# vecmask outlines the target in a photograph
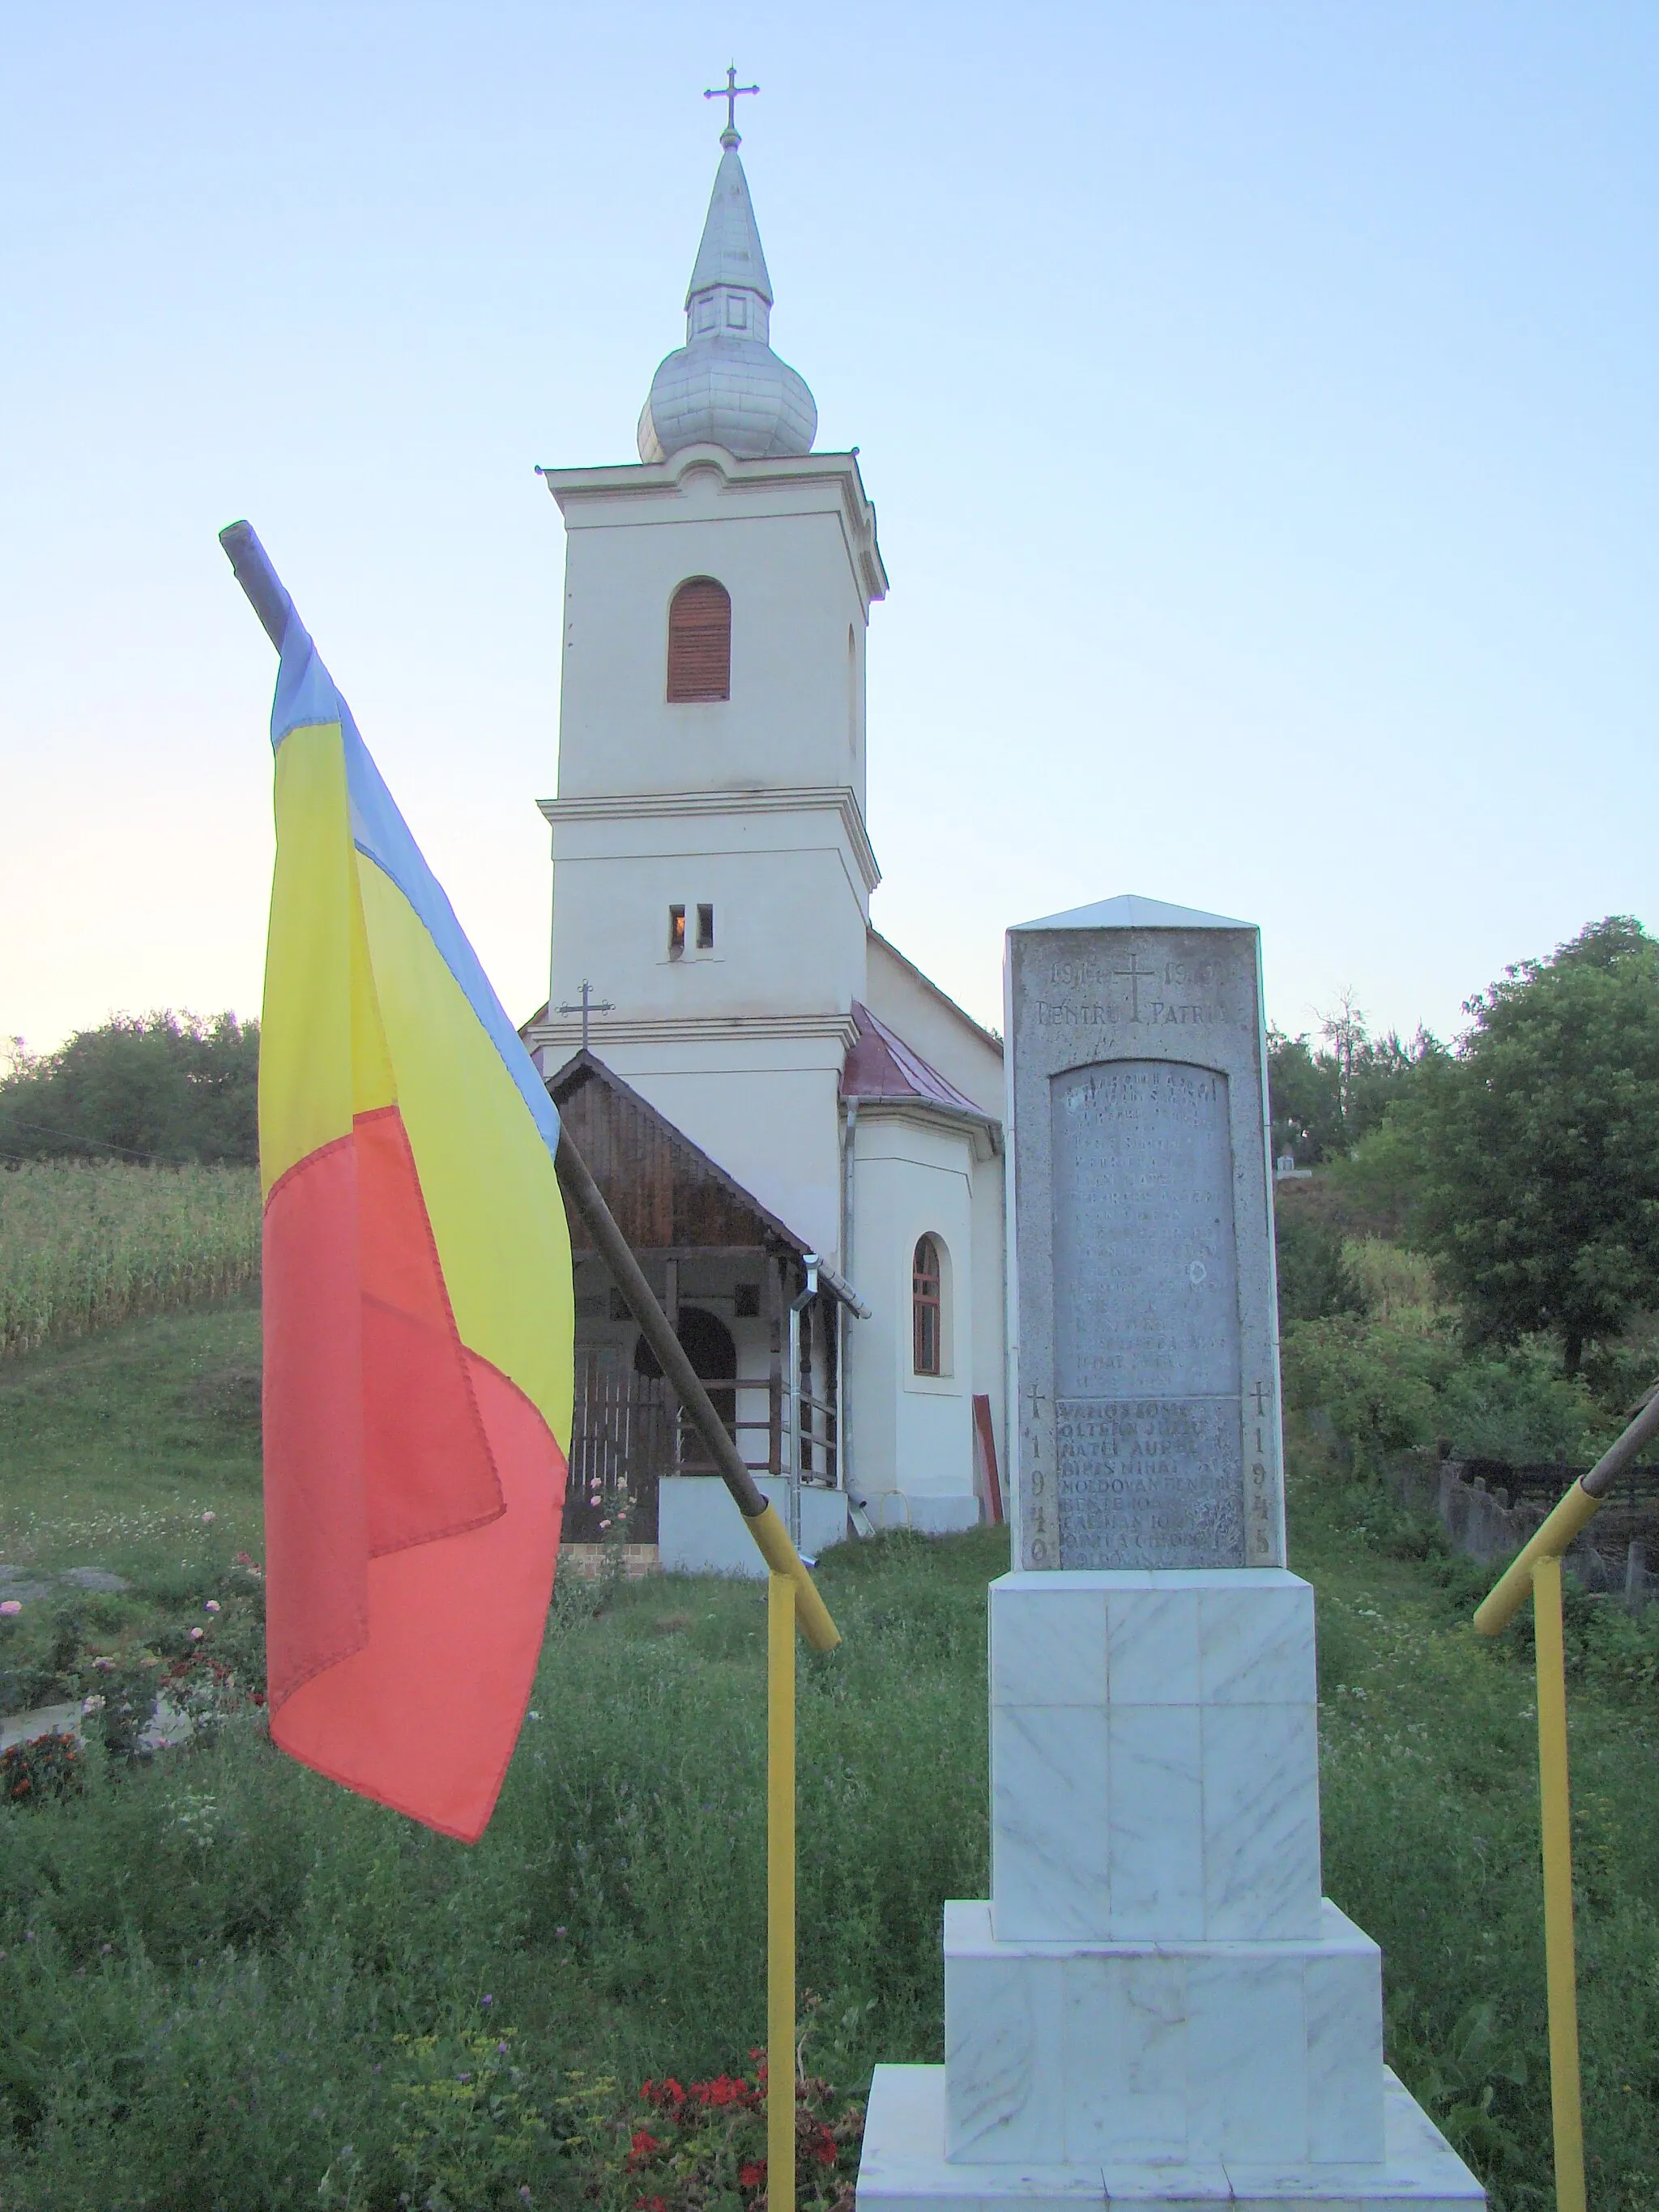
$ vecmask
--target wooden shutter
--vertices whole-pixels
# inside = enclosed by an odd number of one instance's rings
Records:
[[[669,702],[726,701],[730,696],[731,606],[729,595],[720,583],[710,578],[696,578],[682,585],[675,593],[670,610],[666,696]]]

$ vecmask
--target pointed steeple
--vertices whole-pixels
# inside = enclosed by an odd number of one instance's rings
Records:
[[[740,459],[797,456],[810,452],[817,430],[817,405],[804,380],[773,352],[769,343],[772,289],[739,151],[740,138],[729,118],[709,207],[685,299],[686,342],[659,366],[638,424],[637,445],[642,460],[653,463],[696,443],[716,443]]]
[[[770,308],[773,295],[745,176],[738,151],[738,133],[723,134],[724,150],[716,177],[701,243],[684,302],[689,312],[696,295],[721,287],[753,291]]]

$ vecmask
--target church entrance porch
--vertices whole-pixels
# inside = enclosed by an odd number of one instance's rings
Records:
[[[807,1298],[799,1315],[799,1368],[789,1375],[790,1308],[807,1288],[805,1243],[589,1051],[580,1053],[548,1080],[550,1095],[747,1466],[787,1515],[797,1423],[799,1486],[817,1501],[803,1509],[820,1546],[847,1533],[839,1414],[845,1305],[834,1278]],[[563,1543],[656,1545],[667,1570],[750,1571],[740,1519],[693,1427],[685,1420],[602,1260],[573,1221],[576,1380]]]

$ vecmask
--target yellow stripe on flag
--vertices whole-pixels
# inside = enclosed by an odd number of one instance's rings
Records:
[[[358,872],[369,952],[399,1108],[410,1145],[461,1340],[504,1373],[535,1404],[562,1443],[570,1436],[574,1353],[568,1305],[550,1309],[549,1286],[570,1283],[569,1233],[551,1157],[509,1072],[423,925],[396,884],[369,858],[358,854]]]

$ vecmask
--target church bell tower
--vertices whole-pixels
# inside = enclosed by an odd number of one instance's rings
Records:
[[[658,367],[639,420],[637,463],[541,471],[563,516],[567,542],[557,792],[541,806],[553,832],[554,906],[550,1006],[527,1038],[550,1075],[582,1042],[586,985],[593,1051],[763,1201],[832,1258],[840,1243],[838,1081],[866,983],[869,896],[879,878],[865,823],[865,641],[870,606],[887,591],[874,519],[854,453],[813,453],[817,408],[805,380],[770,348],[773,294],[729,106],[712,198],[685,298],[685,341]]]

